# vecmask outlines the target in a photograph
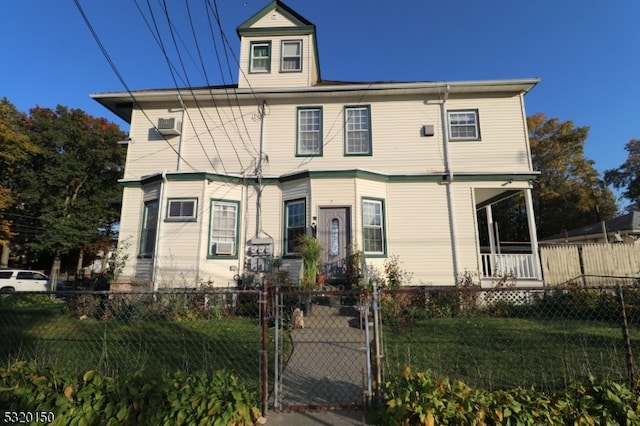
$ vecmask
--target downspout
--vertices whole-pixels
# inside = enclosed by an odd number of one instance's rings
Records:
[[[457,235],[455,215],[455,210],[452,185],[454,177],[453,172],[451,168],[449,146],[449,129],[446,108],[446,104],[450,90],[450,85],[446,83],[444,97],[441,103],[441,116],[443,132],[443,149],[445,164],[445,181],[447,192],[447,199],[449,215],[453,261],[454,280],[457,280],[459,276],[459,263],[457,241]]]
[[[180,102],[182,106],[181,128],[179,137],[178,154],[176,169],[176,171],[180,171],[182,160],[183,137],[184,129],[185,125],[184,118],[185,120],[186,107],[185,107],[181,97],[180,98]]]
[[[166,175],[168,171],[163,170],[161,177],[161,181],[158,214],[158,220],[156,228],[156,245],[153,257],[153,274],[152,278],[153,282],[153,290],[154,292],[158,291],[159,286],[158,277],[160,269],[160,259],[162,236],[162,224],[164,220],[165,204],[165,187],[167,180]]]

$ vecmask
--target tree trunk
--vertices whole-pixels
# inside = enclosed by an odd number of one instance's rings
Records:
[[[7,240],[2,246],[2,251],[0,257],[0,267],[4,268],[8,267],[8,262],[10,251],[9,243]]]

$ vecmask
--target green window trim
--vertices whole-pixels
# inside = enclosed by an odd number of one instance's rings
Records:
[[[140,241],[138,256],[141,258],[153,258],[155,254],[156,241],[157,237],[159,206],[159,199],[144,202]]]
[[[372,156],[371,110],[370,105],[357,105],[353,106],[344,106],[344,156]]]
[[[240,228],[240,214],[241,210],[239,201],[220,199],[211,199],[210,206],[210,216],[209,220],[207,259],[238,259]]]
[[[283,219],[284,223],[283,230],[283,256],[295,256],[298,254],[295,248],[297,244],[297,238],[306,233],[306,219],[307,215],[306,210],[306,206],[307,202],[306,198],[297,198],[299,199],[286,200],[284,203],[284,212]]]
[[[296,113],[297,117],[296,124],[296,157],[302,157],[323,156],[323,129],[322,122],[323,120],[322,107],[298,107]]]
[[[249,73],[270,73],[271,69],[271,60],[272,56],[271,41],[255,41],[250,43],[249,62]]]
[[[302,40],[282,40],[280,54],[280,72],[283,73],[302,72],[302,55],[303,51],[302,46]]]
[[[197,212],[198,198],[169,198],[167,201],[167,209],[165,218],[165,222],[193,222],[197,220]]]
[[[386,223],[384,203],[384,199],[367,197],[362,199],[361,205],[362,207],[362,244],[363,252],[366,257],[386,257],[387,253]]]

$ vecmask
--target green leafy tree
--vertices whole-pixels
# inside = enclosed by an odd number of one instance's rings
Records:
[[[625,149],[629,153],[626,161],[616,169],[610,169],[605,172],[604,178],[606,183],[612,186],[616,189],[624,189],[622,195],[629,203],[628,208],[631,210],[640,210],[640,139],[633,139],[626,144]]]
[[[34,154],[38,152],[38,148],[30,140],[24,129],[24,121],[25,115],[17,110],[15,106],[9,102],[7,98],[1,98],[0,103],[0,243],[3,244],[16,234],[11,229],[12,220],[2,215],[16,204],[16,181],[15,176]]]
[[[588,135],[588,127],[575,127],[572,121],[560,122],[557,118],[548,119],[542,112],[527,118],[533,169],[541,173],[534,182],[532,194],[538,238],[543,238],[572,229],[614,217],[618,210],[614,194],[606,187],[600,174],[594,167],[594,162],[584,156],[584,144]],[[493,209],[494,220],[499,224],[500,239],[504,241],[529,241],[529,237],[524,202],[521,194],[496,204]],[[481,216],[480,221],[487,221]]]
[[[30,138],[40,149],[33,162],[20,173],[21,189],[19,196],[20,204],[25,214],[22,220],[26,228],[38,231],[25,237],[22,241],[27,248],[40,256],[62,257],[82,253],[90,247],[100,247],[100,241],[110,238],[107,234],[119,217],[119,211],[111,207],[114,200],[118,200],[122,194],[118,182],[123,170],[125,151],[117,142],[126,136],[116,125],[103,118],[95,118],[78,109],[70,109],[59,105],[55,110],[37,107],[31,109],[25,127]]]

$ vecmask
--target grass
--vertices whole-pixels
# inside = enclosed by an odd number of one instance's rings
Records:
[[[470,385],[487,389],[507,389],[520,386],[549,390],[564,388],[571,381],[583,381],[591,375],[597,378],[607,378],[623,382],[627,380],[627,372],[624,347],[619,325],[605,322],[578,320],[554,320],[477,317],[423,319],[401,333],[389,327],[385,328],[384,338],[385,348],[385,364],[388,371],[400,371],[401,365],[408,364],[415,370],[430,370],[439,375],[461,380]],[[640,331],[631,330],[632,347],[640,348]]]
[[[40,366],[53,366],[79,374],[92,369],[113,376],[141,371],[151,374],[162,372],[207,370],[212,371],[223,369],[233,372],[253,388],[257,388],[260,377],[259,355],[262,330],[255,319],[238,317],[209,320],[175,320],[139,319],[130,321],[85,319],[81,320],[65,312],[63,304],[46,298],[36,302],[12,304],[4,300],[0,304],[0,326],[3,331],[3,343],[0,349],[0,361],[5,365],[21,359],[35,360]]]

